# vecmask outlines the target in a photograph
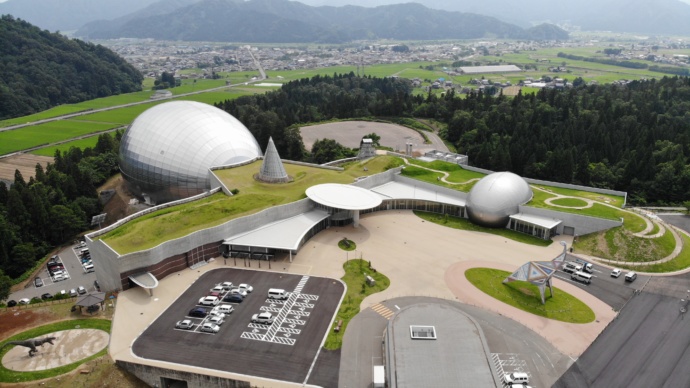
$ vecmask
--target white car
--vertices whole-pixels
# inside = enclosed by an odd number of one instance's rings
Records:
[[[224,319],[226,315],[226,314],[218,310],[212,309],[208,314],[212,316],[217,316]]]
[[[65,279],[64,275],[60,274],[58,274],[53,276],[53,282],[58,282],[64,280],[66,280]]]
[[[181,329],[188,330],[192,329],[194,326],[193,322],[191,320],[187,319],[183,320],[176,323],[175,328]]]
[[[30,303],[30,299],[28,298],[23,298],[18,301],[18,304],[28,305]]]
[[[224,282],[217,285],[218,286],[222,287],[226,291],[231,289],[233,287],[233,283],[231,282]]]
[[[621,269],[615,268],[614,268],[611,273],[611,277],[617,278],[621,275],[622,271]]]
[[[273,318],[271,313],[267,312],[265,312],[258,314],[254,314],[252,317],[252,323],[257,323],[266,324],[268,325],[273,323]]]
[[[251,285],[244,283],[243,283],[238,286],[238,288],[241,290],[245,291],[246,293],[250,293],[253,291],[253,287]]]
[[[222,293],[226,290],[220,285],[218,285],[211,289],[210,288],[210,292],[215,292]]]
[[[216,306],[211,310],[211,314],[220,314],[218,313],[228,314],[232,313],[234,311],[234,307],[232,305],[228,304],[221,304]]]
[[[244,297],[248,296],[247,295],[247,291],[243,290],[239,288],[233,288],[228,292],[231,294],[238,294]]]
[[[213,296],[208,296],[200,298],[198,304],[200,305],[211,306],[215,306],[219,304],[221,300],[217,297]]]
[[[224,323],[224,318],[216,315],[214,315],[209,318],[208,322],[215,324],[219,326],[223,323]]]
[[[200,326],[199,331],[203,332],[214,333],[218,333],[220,327],[216,324],[209,322],[204,323]]]
[[[74,297],[78,296],[78,291],[77,293],[76,289],[70,289],[69,294],[70,297]]]

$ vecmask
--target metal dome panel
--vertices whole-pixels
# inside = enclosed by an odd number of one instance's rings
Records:
[[[473,187],[468,196],[466,207],[470,220],[477,224],[490,227],[505,227],[509,219],[509,215],[517,214],[519,210],[518,206],[526,203],[530,201],[533,194],[531,189],[525,180],[518,175],[508,172],[498,172],[489,175],[483,178]]]
[[[262,155],[261,149],[253,136],[243,124],[231,115],[210,105],[191,101],[172,101],[155,106],[145,111],[134,120],[125,133],[121,142],[119,156],[119,166],[124,178],[130,183],[137,194],[146,193],[155,202],[160,203],[183,198],[198,194],[210,188],[209,167],[243,162]]]

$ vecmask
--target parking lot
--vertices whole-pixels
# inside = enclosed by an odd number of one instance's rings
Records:
[[[63,291],[68,294],[71,289],[77,290],[81,285],[87,292],[93,292],[97,291],[94,285],[96,278],[96,273],[85,270],[81,259],[81,250],[85,247],[79,247],[77,243],[58,252],[56,262],[62,265],[62,274],[55,276],[49,272],[48,266],[44,265],[37,276],[40,280],[41,287],[36,285],[36,280],[32,279],[27,285],[25,289],[12,293],[7,299],[18,301],[24,298],[30,299],[35,298],[41,299],[42,295],[49,294],[53,296],[57,295]]]
[[[344,292],[344,285],[339,281],[333,279],[230,268],[220,268],[205,273],[197,280],[134,341],[132,351],[136,356],[149,359],[192,365],[217,370],[300,383],[305,381],[319,349],[330,327],[335,311]],[[235,310],[226,316],[217,333],[207,333],[199,331],[199,326],[207,322],[209,317],[189,317],[190,310],[199,306],[199,299],[207,295],[214,286],[223,282],[246,283],[253,287],[253,292],[249,293],[241,303],[219,302],[232,305]],[[270,288],[284,289],[289,294],[286,300],[267,299],[267,293]],[[274,320],[272,324],[252,323],[252,315],[269,312]],[[185,319],[191,320],[195,326],[189,330],[175,329],[175,323]],[[213,306],[203,306],[207,311]]]
[[[618,278],[611,277],[611,269],[595,264],[594,263],[591,283],[587,284],[571,279],[571,274],[563,271],[558,271],[554,276],[559,279],[575,285],[583,289],[612,307],[615,311],[619,311],[633,295],[634,291],[642,289],[645,283],[649,280],[649,276],[638,274],[637,278],[632,282],[625,281],[625,274],[629,271],[624,269]],[[577,258],[572,255],[567,255],[566,260],[569,262],[577,262]]]

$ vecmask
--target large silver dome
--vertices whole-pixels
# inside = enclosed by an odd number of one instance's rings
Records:
[[[119,166],[124,178],[136,194],[148,196],[153,203],[161,203],[196,195],[210,188],[209,167],[238,163],[263,155],[255,138],[241,122],[226,112],[207,104],[189,101],[172,101],[155,106],[145,111],[136,118],[129,127],[122,138],[119,155]]]
[[[533,194],[531,189],[526,181],[518,175],[508,172],[498,172],[489,175],[481,179],[471,190],[466,201],[466,207],[468,215],[471,221],[479,225],[490,227],[506,227],[510,215],[519,213],[518,206],[530,201]]]

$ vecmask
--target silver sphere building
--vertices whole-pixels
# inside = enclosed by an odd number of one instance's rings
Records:
[[[209,167],[234,164],[250,160],[263,154],[256,140],[246,127],[234,117],[222,110],[207,104],[190,101],[172,101],[155,106],[145,111],[134,120],[125,133],[121,142],[119,154],[119,166],[123,176],[134,193],[145,198],[150,203],[163,203],[195,195],[210,189]]]
[[[526,203],[531,200],[533,193],[527,182],[519,176],[510,172],[497,172],[486,176],[479,181],[471,190],[466,201],[466,210],[471,221],[479,225],[490,227],[505,227],[509,220],[509,216],[519,213],[518,206]]]

